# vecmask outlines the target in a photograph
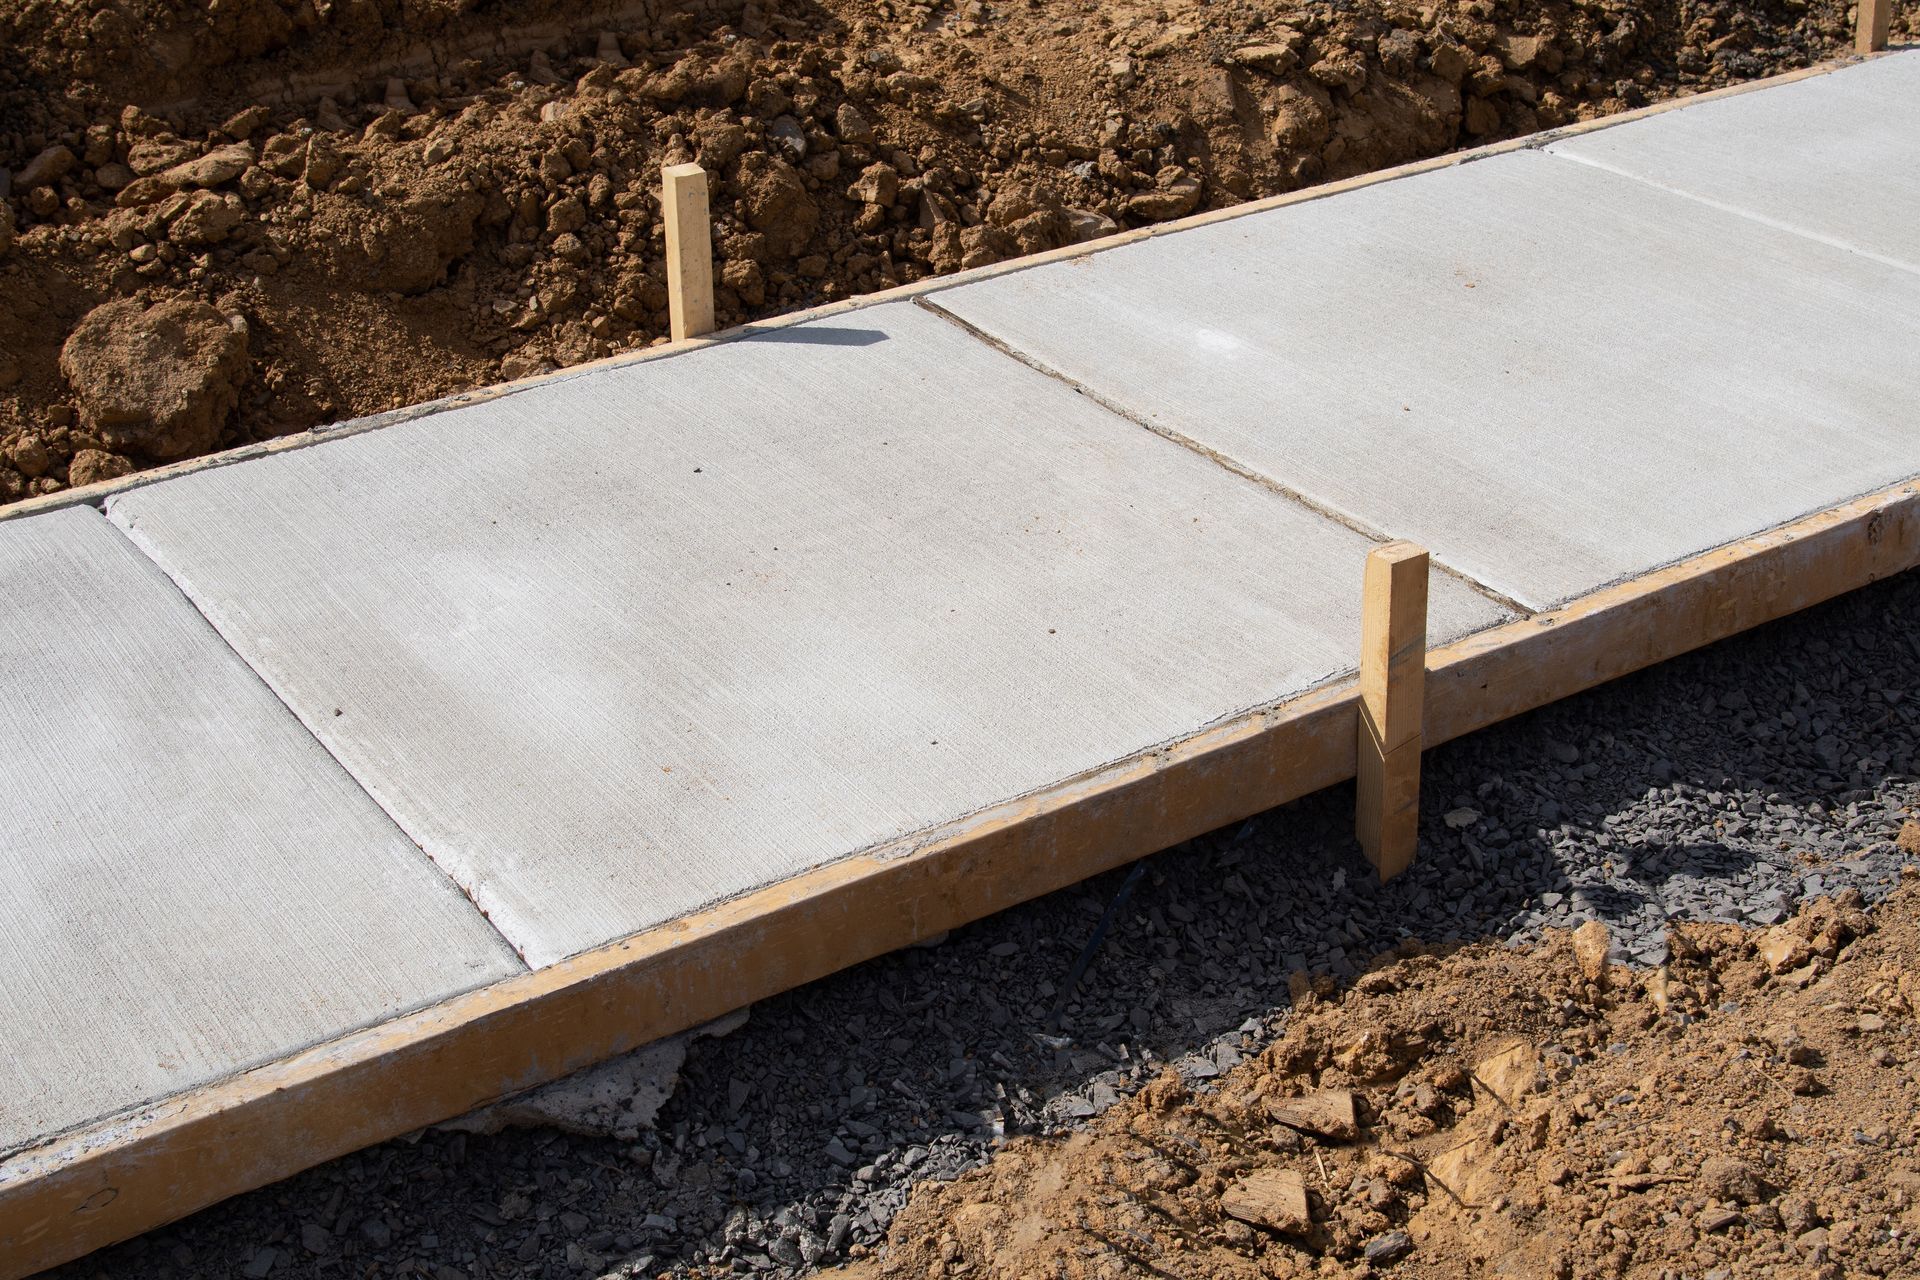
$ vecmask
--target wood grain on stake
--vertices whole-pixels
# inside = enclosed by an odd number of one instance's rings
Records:
[[[1418,836],[1429,566],[1428,551],[1410,542],[1398,541],[1376,548],[1367,558],[1364,574],[1356,772],[1356,837],[1383,882],[1404,871],[1414,858]]]
[[[683,164],[662,168],[662,205],[664,215],[671,340],[677,342],[711,333],[715,329],[711,237],[707,174],[698,164]]]
[[[0,1279],[13,1280],[347,1152],[434,1122],[928,936],[1053,890],[1354,775],[1358,693],[1351,681],[1248,714],[1175,743],[880,850],[860,854],[685,918],[213,1085],[65,1135],[0,1163]],[[1920,564],[1920,490],[1909,482],[1590,595],[1559,610],[1492,629],[1435,651],[1426,671],[1425,742],[1434,745]]]
[[[1889,41],[1892,0],[1857,0],[1856,52],[1865,55],[1886,50]]]

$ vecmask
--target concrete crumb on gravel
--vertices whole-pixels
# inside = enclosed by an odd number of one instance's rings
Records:
[[[1665,961],[1669,920],[1775,925],[1813,897],[1856,888],[1870,904],[1885,896],[1920,849],[1900,847],[1920,744],[1920,575],[1912,573],[1428,753],[1421,855],[1410,872],[1384,888],[1372,880],[1350,837],[1351,788],[1336,788],[1155,856],[1053,1033],[1046,1024],[1068,969],[1126,873],[1120,870],[957,931],[942,945],[904,950],[755,1006],[749,1024],[727,1037],[693,1044],[656,1128],[628,1142],[542,1130],[412,1136],[347,1157],[64,1268],[56,1275],[545,1277],[800,1272],[862,1253],[879,1241],[916,1181],[952,1178],[985,1162],[1005,1135],[1073,1133],[1172,1066],[1200,1090],[1283,1033],[1292,1001],[1345,985],[1375,956],[1416,937],[1429,946],[1491,938],[1520,943],[1594,919],[1605,924],[1611,962],[1644,967]]]

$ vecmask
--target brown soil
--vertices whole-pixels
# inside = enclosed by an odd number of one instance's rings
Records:
[[[679,7],[659,0],[138,0],[77,8],[67,0],[0,0],[0,408],[0,502],[660,341],[666,326],[657,168],[696,159],[718,175],[719,320],[725,324],[1028,252],[1806,63],[1845,51],[1850,8],[1841,1],[1365,0],[1357,5],[1238,0],[1095,4],[1063,0],[699,0]]]
[[[1602,926],[1558,937],[1528,954],[1480,944],[1440,957],[1411,945],[1381,960],[1346,993],[1312,992],[1299,974],[1296,1011],[1276,1043],[1197,1094],[1170,1073],[1067,1140],[1014,1140],[986,1167],[948,1184],[922,1184],[893,1226],[883,1255],[854,1265],[849,1277],[1185,1277],[1193,1280],[1320,1275],[1583,1277],[1920,1275],[1920,1092],[1916,1010],[1920,1010],[1920,886],[1910,882],[1869,915],[1855,894],[1813,904],[1792,921],[1758,933],[1727,926],[1678,926],[1667,967],[1639,973],[1608,966]],[[1357,1126],[1346,1130],[1338,1114],[1351,1094]],[[1920,852],[1920,824],[1909,823],[1902,841]]]

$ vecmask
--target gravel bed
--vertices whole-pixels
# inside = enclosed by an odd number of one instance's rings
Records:
[[[680,1087],[652,1130],[626,1141],[541,1130],[415,1135],[345,1158],[64,1269],[62,1276],[552,1278],[730,1272],[793,1275],[877,1240],[917,1179],[950,1177],[985,1160],[1002,1134],[1065,1131],[1105,1108],[1171,1062],[1201,1082],[1268,1042],[1286,1016],[1290,973],[1337,982],[1410,933],[1431,942],[1536,938],[1541,928],[1604,919],[1620,961],[1660,963],[1668,918],[1774,923],[1804,897],[1852,885],[1875,901],[1897,880],[1902,856],[1891,840],[1916,797],[1914,768],[1920,742],[1920,575],[1911,574],[1429,753],[1422,850],[1413,870],[1385,888],[1373,882],[1350,836],[1351,788],[1340,787],[1153,856],[1072,998],[1058,988],[1127,874],[1121,870],[758,1005],[743,1029],[690,1046]]]

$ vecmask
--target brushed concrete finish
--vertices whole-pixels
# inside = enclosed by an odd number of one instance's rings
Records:
[[[499,935],[348,778],[153,565],[90,507],[0,524],[0,575],[8,599],[0,614],[0,1076],[0,1153],[60,1130],[275,1059],[308,1045],[522,969]]]
[[[489,403],[127,492],[109,508],[344,764],[538,965],[862,849],[1015,797],[1323,680],[1354,665],[1365,539],[1103,410],[916,307],[898,303],[636,366],[593,372]],[[1495,622],[1499,611],[1452,580],[1435,580],[1432,629],[1439,638]]]
[[[1529,606],[1546,607],[1920,472],[1920,277],[1582,164],[1521,151],[937,292],[931,301],[1157,427],[1182,434],[1369,526],[1426,544],[1441,561]]]
[[[1663,187],[1911,269],[1920,270],[1920,51],[1904,51],[1787,85],[1700,104],[1552,144],[1548,151]]]

